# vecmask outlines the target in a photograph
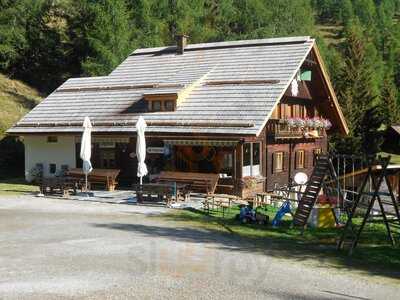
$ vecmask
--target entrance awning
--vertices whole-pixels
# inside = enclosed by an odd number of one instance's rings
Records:
[[[123,137],[105,136],[94,136],[96,135],[92,136],[92,142],[95,143],[129,143],[129,137]],[[75,141],[79,143],[80,142],[80,138],[81,137],[77,136],[75,137]]]
[[[226,147],[230,147],[238,145],[238,141],[232,141],[212,140],[164,140],[165,145],[173,145],[178,146],[176,145],[183,146],[211,146]]]

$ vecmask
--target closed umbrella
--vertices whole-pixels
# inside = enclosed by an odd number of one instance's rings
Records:
[[[146,146],[145,135],[144,135],[147,125],[143,117],[141,116],[140,116],[136,124],[137,133],[136,154],[138,162],[137,176],[140,178],[140,183],[142,186],[142,177],[146,175],[147,175],[148,172],[147,167],[145,163],[146,153]]]
[[[85,117],[83,124],[84,131],[82,136],[80,153],[80,157],[83,161],[83,164],[82,169],[85,175],[85,189],[87,193],[88,187],[87,179],[88,175],[92,170],[93,169],[90,161],[91,155],[91,134],[92,126],[89,117]]]

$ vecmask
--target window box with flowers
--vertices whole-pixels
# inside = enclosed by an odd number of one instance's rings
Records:
[[[316,117],[312,118],[294,118],[280,119],[276,127],[275,134],[278,137],[301,137],[318,138],[323,136],[324,130],[330,129],[332,125],[330,121],[327,119]]]

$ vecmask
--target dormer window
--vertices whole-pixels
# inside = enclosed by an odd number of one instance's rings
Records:
[[[161,111],[161,101],[155,100],[156,101],[151,101],[150,103],[151,109],[149,110],[154,111]]]
[[[173,100],[166,100],[164,103],[164,110],[167,111],[174,111],[175,109],[175,101]]]
[[[176,109],[177,94],[176,93],[172,93],[170,94],[145,94],[144,96],[144,100],[147,101],[148,105],[148,111],[151,112],[160,112],[175,111]]]

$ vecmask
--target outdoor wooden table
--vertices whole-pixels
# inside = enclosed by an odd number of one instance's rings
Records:
[[[225,210],[230,207],[235,200],[237,200],[238,197],[234,195],[224,194],[208,194],[205,199],[203,203],[205,210],[210,211],[210,205],[212,210],[214,210],[216,206],[216,208],[221,207],[223,211],[223,215],[224,217]]]
[[[179,183],[188,184],[193,191],[200,192],[208,194],[209,193],[213,194],[215,192],[218,182],[219,178],[219,174],[211,173],[200,173],[190,172],[168,171],[162,171],[158,177],[158,181],[163,182],[174,182]]]
[[[141,185],[136,183],[133,187],[136,193],[139,202],[143,202],[143,194],[147,195],[148,200],[152,200],[152,195],[157,195],[158,199],[162,202],[165,196],[167,201],[167,205],[174,197],[177,202],[180,196],[183,196],[186,201],[186,197],[185,193],[187,189],[187,184],[180,184],[172,183],[174,184],[166,183],[146,183]]]
[[[39,188],[42,194],[46,194],[49,189],[50,194],[54,193],[54,190],[59,190],[63,195],[63,197],[67,197],[69,194],[69,190],[70,192],[71,188],[76,195],[77,183],[76,179],[69,177],[45,177],[47,178],[42,178]]]
[[[107,190],[110,191],[114,191],[117,184],[117,180],[116,179],[120,171],[119,169],[93,169],[88,175],[88,182],[91,183],[98,183],[105,184]],[[85,175],[81,168],[75,168],[74,169],[70,169],[66,174],[71,177],[73,177],[83,179],[85,178]]]

